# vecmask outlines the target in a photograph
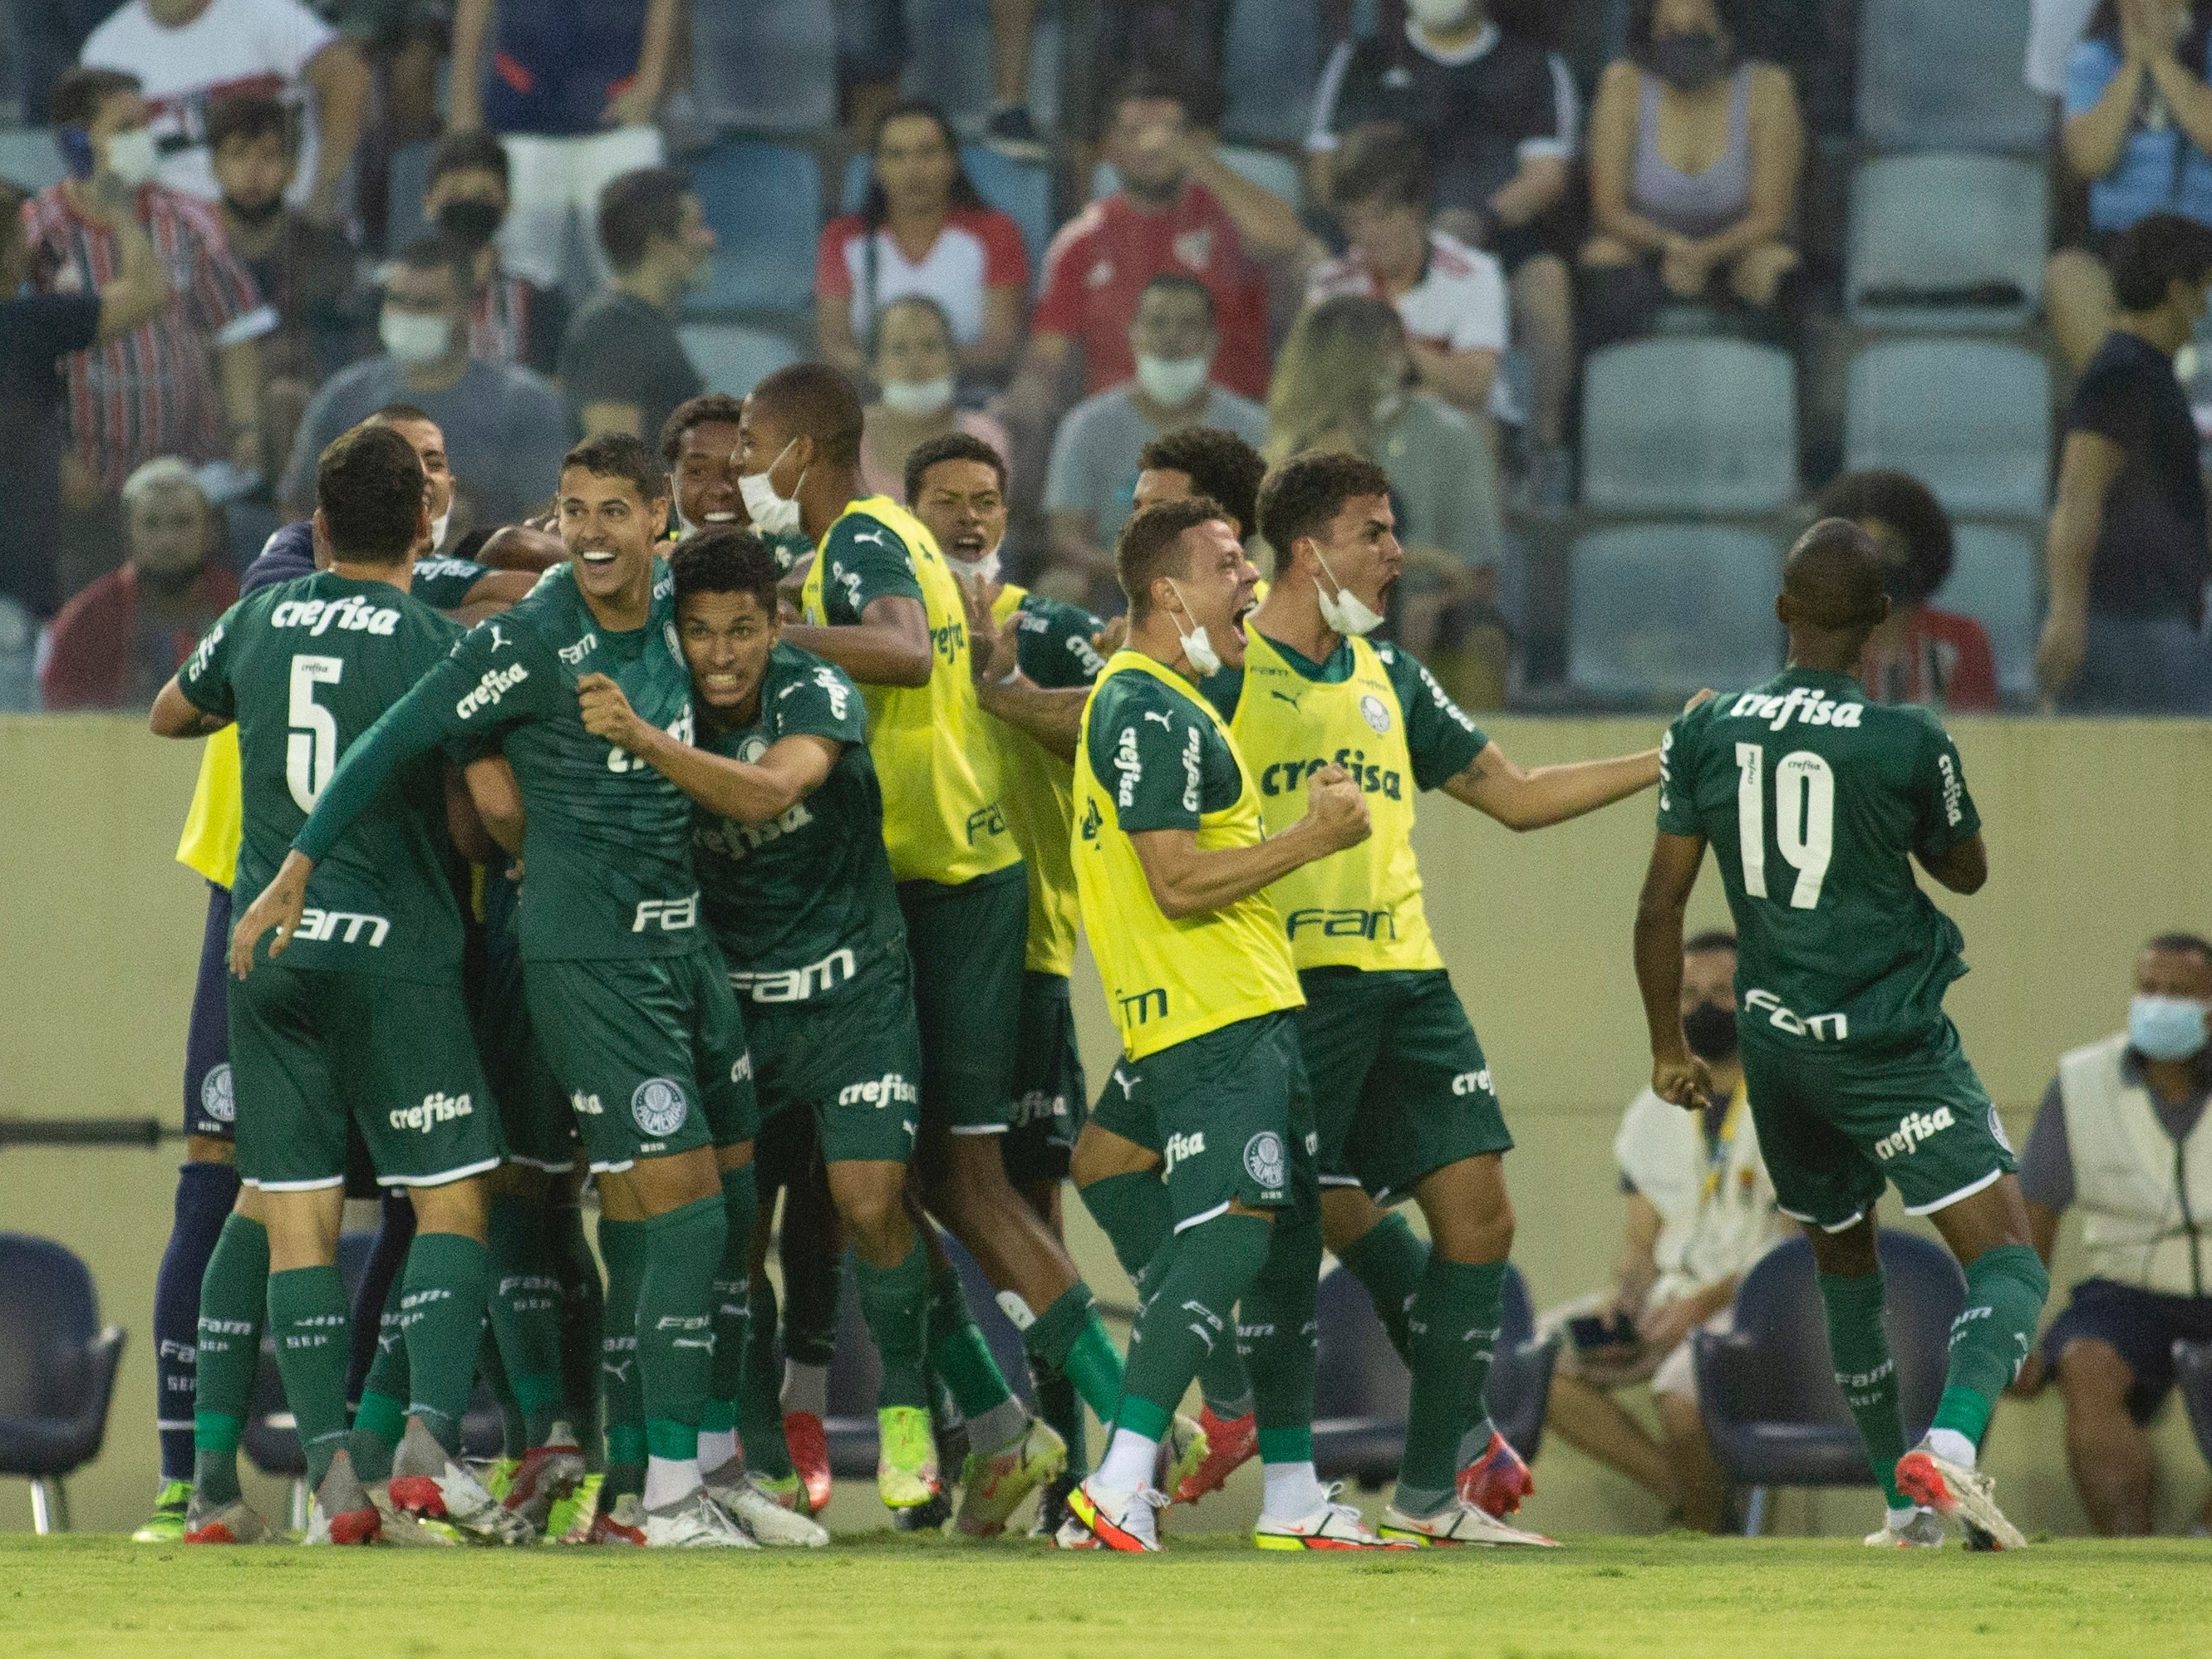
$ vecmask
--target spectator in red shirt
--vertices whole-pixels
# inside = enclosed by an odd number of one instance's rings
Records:
[[[209,558],[216,540],[216,518],[189,465],[175,458],[161,458],[136,470],[123,489],[130,548],[126,565],[93,583],[65,605],[53,626],[50,651],[40,674],[43,698],[49,709],[145,709],[193,650],[198,641],[240,596],[235,574]]]
[[[1921,703],[1942,712],[1994,712],[2001,706],[1991,645],[1983,625],[1971,617],[1936,609],[1926,603],[1947,580],[1954,562],[1953,531],[1948,517],[1931,491],[1911,475],[1886,469],[1842,474],[1822,492],[1815,506],[1818,516],[1852,519],[1872,538],[1883,556],[1892,614],[1870,636],[1859,671],[1871,698],[1881,703]]]

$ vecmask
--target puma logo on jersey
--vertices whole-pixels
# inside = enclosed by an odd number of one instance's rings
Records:
[[[501,649],[511,647],[513,642],[506,637],[502,626],[495,622],[489,623],[489,652],[495,653]]]
[[[1901,1119],[1895,1132],[1876,1142],[1874,1149],[1878,1158],[1886,1162],[1899,1153],[1916,1155],[1918,1144],[1954,1126],[1955,1120],[1948,1106],[1941,1106],[1932,1114],[1916,1111]]]
[[[1142,719],[1158,722],[1166,730],[1171,732],[1173,726],[1172,716],[1166,711],[1145,711]]]
[[[496,706],[505,696],[529,678],[526,667],[519,663],[508,668],[488,670],[481,678],[477,686],[458,701],[454,708],[457,717],[465,720],[471,719],[478,710]]]
[[[1206,1150],[1205,1134],[1201,1132],[1187,1135],[1178,1133],[1170,1134],[1164,1148],[1164,1174],[1171,1175],[1177,1164],[1203,1154]]]
[[[1271,689],[1269,695],[1273,697],[1286,703],[1295,711],[1299,710],[1304,693],[1293,694]]]
[[[884,532],[878,529],[854,532],[850,539],[855,544],[869,544],[887,548],[889,544]]]
[[[1863,702],[1837,702],[1818,689],[1798,686],[1782,696],[1753,692],[1741,695],[1729,709],[1729,716],[1768,720],[1770,731],[1779,732],[1794,720],[1804,726],[1830,726],[1839,728],[1858,728],[1864,711]]]
[[[1109,1075],[1109,1081],[1118,1085],[1123,1092],[1125,1102],[1133,1097],[1134,1088],[1141,1079],[1136,1075],[1126,1073],[1121,1066],[1116,1066]]]
[[[397,608],[376,607],[359,594],[336,600],[311,599],[283,601],[274,607],[269,618],[271,628],[304,628],[312,637],[319,637],[337,627],[342,631],[366,631],[379,636],[392,636],[400,615]]]

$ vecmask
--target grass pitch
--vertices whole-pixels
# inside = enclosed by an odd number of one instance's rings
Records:
[[[1559,1553],[1426,1552],[1380,1556],[1261,1554],[1240,1536],[1178,1537],[1158,1559],[1066,1555],[1024,1540],[977,1547],[878,1534],[859,1535],[823,1552],[650,1556],[612,1550],[422,1553],[150,1547],[114,1539],[0,1537],[0,1654],[41,1656],[219,1655],[222,1659],[522,1655],[653,1659],[680,1652],[817,1655],[1113,1655],[1256,1653],[1544,1656],[1758,1654],[1764,1659],[2063,1655],[2212,1654],[2212,1545],[2186,1540],[2053,1543],[2002,1556],[1867,1551],[1849,1540],[1575,1539]]]

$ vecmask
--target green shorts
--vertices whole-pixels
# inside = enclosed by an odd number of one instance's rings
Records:
[[[1879,1048],[1821,1050],[1768,1043],[1747,1021],[1738,1020],[1745,1083],[1761,1152],[1784,1213],[1831,1232],[1848,1228],[1871,1210],[1887,1181],[1895,1183],[1908,1214],[1929,1214],[1989,1186],[2017,1166],[1996,1109],[1961,1047],[1956,1030],[1948,1018],[1923,1038]]]
[[[1319,1137],[1316,1161],[1322,1187],[1362,1187],[1378,1201],[1405,1199],[1426,1176],[1456,1162],[1512,1148],[1484,1054],[1446,971],[1376,972],[1328,967],[1300,974],[1308,1003],[1294,1015],[1300,1048],[1308,1072]]]
[[[1103,1127],[1161,1153],[1177,1232],[1211,1218],[1236,1201],[1249,1207],[1287,1209],[1318,1204],[1314,1112],[1291,1016],[1277,1013],[1243,1020],[1116,1066],[1091,1117]]]
[[[1069,982],[1066,975],[1030,971],[1024,975],[1014,1089],[1013,1121],[1001,1145],[1008,1180],[1018,1188],[1066,1177],[1072,1152],[1086,1116],[1087,1085],[1077,1048]]]
[[[637,1160],[751,1140],[757,1127],[757,1109],[744,1024],[719,951],[710,945],[685,955],[665,957],[526,962],[524,975],[528,1016],[546,1061],[566,1093],[592,1172],[621,1172]]]
[[[763,1118],[773,1121],[793,1108],[813,1114],[824,1161],[908,1161],[921,1123],[922,1052],[914,1013],[908,965],[902,952],[896,952],[827,1000],[748,1005],[755,1072]]]
[[[245,981],[232,981],[228,996],[238,1170],[246,1183],[272,1191],[337,1188],[344,1182],[349,1127],[358,1131],[380,1186],[435,1186],[488,1171],[504,1159],[498,1116],[482,1070],[459,984],[434,986],[368,975],[291,969],[264,958]]]
[[[568,1100],[535,1039],[526,1000],[520,959],[510,951],[489,951],[474,1028],[486,1075],[497,1103],[509,1162],[551,1173],[568,1172],[577,1165],[575,1119]]]
[[[901,883],[898,890],[914,970],[914,1005],[921,1044],[922,1110],[925,1121],[957,1134],[1002,1134],[1012,1123],[1026,946],[1028,896],[1026,867],[1018,863],[954,887],[922,879]]]

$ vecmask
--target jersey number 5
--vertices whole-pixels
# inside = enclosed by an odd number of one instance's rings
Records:
[[[339,683],[344,665],[341,658],[303,654],[293,657],[289,675],[289,726],[286,755],[286,777],[290,793],[302,811],[311,812],[335,769],[339,749],[336,719],[332,712],[314,701],[317,684]]]
[[[1798,872],[1789,902],[1792,908],[1815,908],[1832,854],[1835,793],[1834,775],[1826,758],[1801,750],[1784,756],[1775,767],[1774,811],[1776,843],[1783,859]],[[1749,896],[1769,897],[1766,872],[1765,753],[1757,743],[1738,743],[1737,746],[1740,850],[1743,887]]]

